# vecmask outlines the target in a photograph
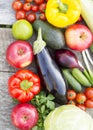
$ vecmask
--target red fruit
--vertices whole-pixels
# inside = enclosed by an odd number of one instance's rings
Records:
[[[77,93],[76,98],[76,102],[79,104],[84,104],[84,103],[86,100],[87,99],[85,94],[83,93]]]
[[[31,10],[31,6],[33,6],[31,4],[27,2],[28,3],[24,3],[23,6],[23,10],[27,12]]]
[[[16,13],[16,19],[18,20],[27,18],[26,17],[26,12],[23,10],[18,10]]]
[[[12,4],[12,8],[15,10],[19,10],[22,9],[23,4],[22,3],[22,2],[18,0],[14,0]]]
[[[36,14],[32,12],[28,14],[26,18],[28,21],[32,23],[33,22],[36,20]]]
[[[67,93],[67,99],[70,100],[74,100],[76,97],[76,92],[73,90],[68,90]]]
[[[85,103],[85,106],[88,108],[93,108],[93,100],[87,99]]]
[[[21,104],[17,104],[13,109],[11,114],[11,118],[13,125],[21,130],[29,130],[35,126],[38,120],[38,113],[36,109],[33,105],[27,103],[23,103]]]
[[[24,41],[15,41],[9,45],[6,51],[6,59],[11,66],[18,68],[22,68],[28,66],[31,62],[32,64],[34,54],[33,53],[32,45],[28,42]]]
[[[39,11],[42,13],[44,13],[46,8],[46,3],[43,3],[39,5]]]
[[[93,36],[91,32],[88,28],[88,27],[82,24],[76,24],[72,25],[67,28],[65,33],[66,43],[68,47],[74,50],[81,51],[85,50],[85,49],[89,48],[92,43],[93,39]]]
[[[36,4],[40,4],[44,2],[44,0],[34,0],[35,5]]]
[[[88,99],[93,99],[93,88],[86,88],[85,90],[85,94]]]
[[[39,18],[41,20],[45,21],[46,19],[45,13],[40,13]]]

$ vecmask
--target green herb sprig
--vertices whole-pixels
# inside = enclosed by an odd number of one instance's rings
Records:
[[[55,97],[51,94],[47,94],[45,91],[41,91],[38,95],[34,96],[36,97],[31,100],[31,104],[32,104],[37,108],[39,116],[39,119],[37,125],[31,130],[44,130],[44,121],[47,115],[53,110],[54,110],[55,106],[55,102],[54,101]]]

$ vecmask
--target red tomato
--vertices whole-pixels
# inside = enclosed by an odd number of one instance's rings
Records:
[[[73,90],[68,90],[67,93],[67,99],[70,100],[74,100],[76,97],[76,92]]]
[[[25,0],[25,2],[32,2],[34,0]]]
[[[89,99],[87,99],[85,103],[85,106],[88,108],[93,108],[93,101]]]
[[[77,108],[78,107],[82,110],[86,111],[86,108],[84,104],[77,104]]]
[[[75,101],[71,100],[69,100],[67,104],[76,105]]]
[[[44,12],[45,12],[46,7],[46,3],[43,3],[39,5],[39,11],[43,13]]]
[[[33,12],[37,12],[39,9],[38,5],[32,5],[31,9]]]
[[[40,19],[44,21],[46,20],[45,13],[41,13],[39,16],[39,20]]]
[[[40,4],[44,2],[44,0],[34,0],[35,4]]]
[[[33,22],[36,20],[36,14],[34,13],[29,13],[27,16],[27,20],[32,23]]]
[[[86,88],[85,90],[85,94],[88,99],[93,99],[93,88]]]
[[[31,4],[29,3],[24,3],[23,6],[23,10],[27,12],[31,10]]]
[[[80,104],[84,104],[84,103],[86,100],[86,95],[83,93],[78,93],[76,96],[76,102]]]
[[[26,12],[24,10],[20,10],[16,12],[16,19],[18,20],[27,18],[26,17]]]
[[[23,4],[22,3],[21,1],[17,0],[15,0],[14,2],[13,0],[12,7],[14,10],[18,10],[22,9]]]

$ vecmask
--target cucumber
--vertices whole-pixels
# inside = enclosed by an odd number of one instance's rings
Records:
[[[53,26],[47,22],[44,21],[44,22],[41,20],[35,20],[35,21],[32,25],[35,31],[38,31],[39,26],[42,30],[42,35],[43,39],[50,48],[55,49],[61,49],[65,44],[65,39],[62,31],[60,31],[62,30]]]
[[[62,69],[63,74],[64,76],[71,88],[77,92],[81,92],[82,91],[82,87],[80,83],[74,78],[68,69]]]
[[[91,85],[91,84],[84,74],[77,68],[75,68],[71,70],[72,74],[80,84],[86,87],[90,87]]]

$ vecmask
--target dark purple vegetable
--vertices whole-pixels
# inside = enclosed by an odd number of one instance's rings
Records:
[[[39,27],[38,33],[38,37],[36,41],[34,43],[34,47],[33,45],[34,51],[34,52],[36,55],[37,62],[43,79],[45,84],[48,91],[48,92],[52,93],[55,97],[56,101],[61,104],[65,104],[66,102],[66,86],[63,76],[62,78],[62,74],[59,68],[56,63],[51,57],[47,48],[46,49],[46,44],[42,39],[41,34],[41,30]]]
[[[55,53],[55,59],[59,66],[60,65],[61,67],[72,68],[80,68],[80,66],[79,66],[77,57],[71,50],[67,49],[58,49],[60,50],[56,50]]]

